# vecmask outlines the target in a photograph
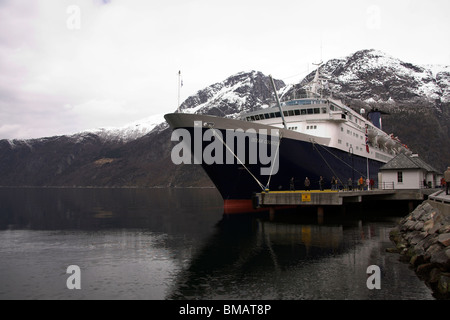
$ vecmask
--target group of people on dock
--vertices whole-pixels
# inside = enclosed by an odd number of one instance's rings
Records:
[[[370,190],[374,189],[375,181],[372,179],[365,179],[361,176],[357,181],[357,189],[355,188],[353,183],[352,178],[349,178],[346,185],[333,176],[330,183],[332,192],[333,191],[346,190],[350,191],[354,190]],[[307,176],[304,181],[304,191],[311,191],[311,181]],[[317,181],[320,191],[324,191],[325,187],[325,181],[323,177],[324,176],[320,176],[319,180]],[[293,176],[290,181],[290,191],[296,191],[295,184],[295,180]]]

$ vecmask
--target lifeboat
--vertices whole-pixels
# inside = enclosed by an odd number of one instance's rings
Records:
[[[377,143],[377,137],[378,133],[376,129],[371,128],[369,129],[368,130],[368,134],[369,142],[373,143],[373,144]]]
[[[391,149],[395,146],[396,142],[391,138],[390,138],[388,139],[387,139],[386,143],[386,147],[390,149]]]
[[[386,135],[379,135],[377,139],[377,143],[382,147],[385,147],[386,145],[387,139],[388,141],[388,136]]]

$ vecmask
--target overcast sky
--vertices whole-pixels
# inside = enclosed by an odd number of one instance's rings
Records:
[[[450,65],[450,0],[390,0],[386,1],[342,0],[276,0],[163,0],[0,0],[0,138],[32,138],[73,133],[94,128],[123,125],[153,115],[176,110],[178,98],[177,87],[179,69],[183,76],[182,100],[211,84],[221,81],[240,71],[258,70],[289,83],[295,83],[313,69],[312,63],[346,56],[361,49],[378,49],[407,62],[418,64],[437,64]]]

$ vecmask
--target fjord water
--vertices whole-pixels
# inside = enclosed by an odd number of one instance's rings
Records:
[[[361,210],[357,212],[342,214],[326,212],[323,220],[318,220],[315,214],[305,211],[278,212],[272,217],[267,215],[231,217],[223,216],[222,201],[216,189],[133,189],[59,188],[0,188],[0,299],[251,299],[288,300],[311,299],[433,299],[431,291],[395,253],[387,253],[385,249],[393,245],[387,237],[397,218],[408,213],[400,212],[395,216]],[[379,265],[381,289],[367,289],[367,267],[371,265]],[[69,289],[67,268],[72,265],[80,266],[80,289]]]

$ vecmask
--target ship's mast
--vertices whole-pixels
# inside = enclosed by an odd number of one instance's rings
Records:
[[[319,92],[318,91],[320,87],[319,82],[321,80],[320,77],[319,69],[322,63],[323,62],[320,62],[317,64],[312,63],[317,66],[316,72],[313,80],[312,83],[311,87],[310,92],[316,95],[317,97],[319,94]]]
[[[271,75],[269,75],[269,76],[271,83],[276,99],[278,107],[280,111],[281,116],[283,124],[285,129],[287,129],[287,127],[284,116],[280,101],[278,95],[276,87],[273,79]]]

